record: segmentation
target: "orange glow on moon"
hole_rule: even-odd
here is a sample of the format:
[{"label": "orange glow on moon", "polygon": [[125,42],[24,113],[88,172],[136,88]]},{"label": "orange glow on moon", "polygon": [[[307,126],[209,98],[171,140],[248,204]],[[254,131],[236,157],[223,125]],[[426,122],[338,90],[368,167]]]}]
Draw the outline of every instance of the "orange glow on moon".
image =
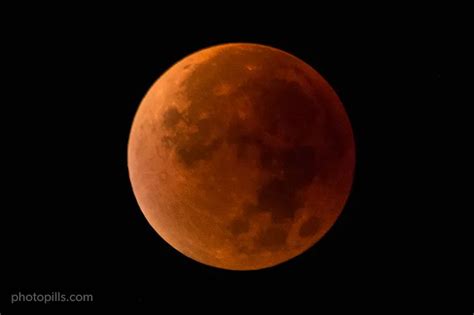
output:
[{"label": "orange glow on moon", "polygon": [[139,205],[147,220],[160,236],[181,253],[199,262],[216,267],[235,270],[261,269],[279,264],[300,254],[317,242],[332,226],[341,212],[350,192],[355,162],[355,149],[351,126],[342,104],[333,89],[313,68],[288,53],[266,46],[251,44],[225,44],[198,51],[175,64],[155,82],[142,101],[133,122],[128,147],[128,164],[131,183]]}]

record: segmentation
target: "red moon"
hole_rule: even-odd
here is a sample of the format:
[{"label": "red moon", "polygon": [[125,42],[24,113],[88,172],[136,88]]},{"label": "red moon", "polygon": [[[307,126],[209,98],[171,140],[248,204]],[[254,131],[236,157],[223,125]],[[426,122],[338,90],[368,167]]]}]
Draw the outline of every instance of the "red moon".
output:
[{"label": "red moon", "polygon": [[128,167],[133,190],[143,214],[158,234],[178,251],[199,262],[216,267],[234,270],[254,270],[277,265],[302,253],[318,241],[331,227],[339,216],[350,193],[355,163],[355,148],[351,125],[341,102],[332,88],[312,67],[290,54],[268,46],[236,43],[216,46],[196,52],[176,63],[155,82],[140,104],[132,125],[128,147]]}]

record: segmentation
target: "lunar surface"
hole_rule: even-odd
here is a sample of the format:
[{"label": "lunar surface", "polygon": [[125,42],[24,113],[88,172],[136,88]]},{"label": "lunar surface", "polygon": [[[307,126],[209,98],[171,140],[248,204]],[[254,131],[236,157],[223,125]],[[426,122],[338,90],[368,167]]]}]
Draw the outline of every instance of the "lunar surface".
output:
[{"label": "lunar surface", "polygon": [[131,183],[139,205],[147,220],[160,236],[178,251],[199,262],[216,267],[235,270],[254,270],[276,265],[299,255],[321,239],[340,215],[351,189],[355,159],[355,150],[351,126],[342,104],[330,85],[311,67],[294,56],[275,48],[252,44],[225,44],[198,51],[175,64],[156,81],[144,98],[134,118],[128,145],[128,164]]}]

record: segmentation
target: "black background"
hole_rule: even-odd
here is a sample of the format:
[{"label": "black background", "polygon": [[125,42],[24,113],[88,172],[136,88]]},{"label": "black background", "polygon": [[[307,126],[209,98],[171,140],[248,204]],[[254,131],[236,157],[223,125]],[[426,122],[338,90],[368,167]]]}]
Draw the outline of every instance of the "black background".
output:
[{"label": "black background", "polygon": [[[87,305],[67,304],[66,308],[133,305],[136,313],[141,307],[171,305],[176,309],[190,305],[219,310],[222,301],[230,308],[257,303],[277,308],[281,305],[370,305],[374,300],[393,306],[420,300],[420,295],[432,299],[447,277],[447,271],[433,266],[442,255],[433,250],[438,239],[430,222],[443,214],[435,211],[426,201],[435,198],[428,188],[442,171],[432,172],[435,162],[432,158],[439,127],[433,118],[446,102],[444,48],[449,34],[441,19],[391,18],[382,14],[351,20],[335,17],[327,22],[312,23],[326,14],[320,12],[306,22],[290,21],[286,17],[250,23],[247,19],[195,21],[186,26],[176,17],[165,23],[160,22],[167,13],[161,12],[153,18],[118,18],[105,22],[99,17],[61,18],[55,21],[38,19],[7,33],[5,66],[9,74],[6,86],[7,104],[2,109],[4,179],[8,184],[2,194],[5,200],[2,210],[2,263],[5,267],[0,284],[3,290],[0,306],[9,304],[10,293],[48,293],[53,291],[94,294],[94,302]],[[353,189],[344,211],[328,234],[310,250],[290,261],[270,269],[248,272],[236,272],[217,269],[194,262],[174,250],[158,236],[144,218],[134,198],[128,176],[126,155],[128,137],[134,113],[148,88],[168,67],[195,50],[226,42],[251,42],[269,45],[290,52],[313,66],[335,89],[346,108],[355,133],[357,160]],[[29,305],[44,310],[44,305]],[[26,305],[14,305],[19,311]],[[432,268],[439,270],[434,278]]]}]

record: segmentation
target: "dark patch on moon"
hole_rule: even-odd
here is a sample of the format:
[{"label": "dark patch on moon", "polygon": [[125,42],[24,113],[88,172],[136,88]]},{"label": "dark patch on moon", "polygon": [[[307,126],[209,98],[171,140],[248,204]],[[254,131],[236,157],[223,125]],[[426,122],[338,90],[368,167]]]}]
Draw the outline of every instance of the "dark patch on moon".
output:
[{"label": "dark patch on moon", "polygon": [[220,139],[214,139],[211,143],[206,145],[200,144],[192,144],[192,141],[189,145],[185,145],[178,147],[176,151],[182,162],[188,167],[192,167],[197,162],[203,160],[209,159],[214,151],[215,151],[220,147],[222,143]]},{"label": "dark patch on moon", "polygon": [[257,192],[257,203],[253,205],[248,205],[246,210],[251,213],[255,213],[261,211],[270,213],[274,222],[278,223],[288,219],[293,219],[296,211],[304,205],[302,201],[298,198],[298,192],[311,184],[317,173],[316,156],[314,148],[309,146],[297,146],[293,148],[284,150],[272,150],[262,145],[260,159],[261,167],[270,171],[272,175],[270,179],[259,188]]},{"label": "dark patch on moon", "polygon": [[[294,219],[296,211],[304,205],[297,193],[311,184],[324,160],[310,143],[315,124],[322,115],[326,115],[325,111],[303,86],[294,81],[276,78],[275,70],[280,68],[258,53],[256,48],[255,53],[240,51],[218,54],[207,62],[196,66],[193,72],[183,84],[186,96],[191,102],[190,106],[180,114],[175,108],[167,109],[162,120],[166,128],[174,130],[174,135],[166,143],[173,143],[178,157],[185,167],[191,168],[199,161],[207,160],[224,143],[235,146],[238,159],[246,159],[251,148],[259,152],[260,167],[269,175],[256,192],[257,196],[255,204],[246,206],[244,217],[263,212],[271,213],[272,222],[277,223]],[[242,120],[228,105],[233,103],[235,95],[245,95],[252,103],[252,119],[256,119],[260,128],[253,129],[248,121]],[[225,96],[212,94],[211,88],[223,82],[233,82],[233,92]],[[253,77],[255,72],[250,76],[244,64],[259,64],[264,77]],[[197,132],[176,130],[179,121],[184,122],[185,129],[194,128]],[[242,228],[237,221],[231,230],[239,234]],[[298,72],[305,80],[309,80],[303,70]],[[285,231],[269,232],[287,236]],[[217,133],[221,138],[212,140]],[[275,54],[275,61],[279,60],[279,54]],[[280,142],[285,145],[274,144]]]},{"label": "dark patch on moon", "polygon": [[233,220],[230,225],[229,228],[231,233],[236,236],[240,235],[249,231],[250,226],[248,220],[246,220],[242,218],[238,218],[234,220]]},{"label": "dark patch on moon", "polygon": [[227,130],[226,136],[226,140],[228,144],[235,145],[237,149],[237,158],[242,160],[247,157],[247,153],[251,146],[255,146],[259,149],[262,145],[262,139],[253,133],[247,128],[242,120],[238,119],[234,119]]},{"label": "dark patch on moon", "polygon": [[313,235],[317,232],[320,227],[320,221],[315,216],[308,218],[301,226],[299,230],[299,236],[302,237],[308,237]]},{"label": "dark patch on moon", "polygon": [[259,236],[257,240],[258,245],[261,247],[272,250],[275,250],[282,247],[286,242],[288,232],[280,228],[272,227],[270,227],[262,232]]},{"label": "dark patch on moon", "polygon": [[259,87],[253,87],[253,89],[257,88],[260,92],[256,97],[257,99],[255,109],[258,117],[267,133],[283,140],[289,144],[303,143],[307,138],[312,135],[312,129],[316,120],[317,116],[322,114],[320,108],[315,104],[315,100],[308,97],[301,86],[294,82],[290,82],[282,80],[274,80],[270,83],[264,84],[259,83]]},{"label": "dark patch on moon", "polygon": [[288,181],[279,179],[272,179],[258,190],[258,195],[257,208],[261,211],[271,212],[270,213],[274,222],[281,222],[282,220],[292,218],[295,211],[302,205],[295,197],[295,189]]},{"label": "dark patch on moon", "polygon": [[182,116],[179,112],[175,107],[169,107],[163,115],[163,126],[166,128],[170,129],[175,127],[179,122],[182,118]]},{"label": "dark patch on moon", "polygon": [[316,157],[315,148],[308,146],[298,146],[292,149],[283,151],[282,158],[282,163],[286,179],[296,190],[310,185],[317,172]]},{"label": "dark patch on moon", "polygon": [[249,214],[250,215],[257,213],[259,210],[255,204],[251,203],[247,203],[243,205],[244,211],[244,215],[246,218]]},{"label": "dark patch on moon", "polygon": [[[212,139],[211,136],[212,123],[210,119],[200,119],[190,115],[191,108],[189,108],[181,114],[176,108],[172,107],[164,112],[162,122],[164,127],[170,130],[170,134],[162,137],[161,140],[164,146],[169,149],[174,149],[179,159],[187,168],[191,168],[199,161],[209,159],[212,155],[222,144],[223,140],[218,138]],[[181,122],[185,123],[183,130],[178,130],[177,125]],[[193,128],[197,131],[192,133]]]},{"label": "dark patch on moon", "polygon": [[[248,83],[242,87],[252,100],[254,113],[263,130],[259,131],[251,131],[244,120],[234,119],[227,131],[227,142],[236,146],[238,158],[245,158],[250,147],[256,148],[259,153],[260,167],[271,175],[257,191],[257,203],[246,209],[248,213],[269,212],[274,222],[278,223],[288,219],[293,219],[297,210],[304,205],[298,197],[298,192],[309,186],[317,174],[323,160],[313,146],[304,143],[312,133],[316,119],[320,115],[324,114],[319,107],[297,83],[283,80],[273,80],[269,82],[260,83],[256,82]],[[266,134],[287,144],[285,149],[271,143]]]}]

